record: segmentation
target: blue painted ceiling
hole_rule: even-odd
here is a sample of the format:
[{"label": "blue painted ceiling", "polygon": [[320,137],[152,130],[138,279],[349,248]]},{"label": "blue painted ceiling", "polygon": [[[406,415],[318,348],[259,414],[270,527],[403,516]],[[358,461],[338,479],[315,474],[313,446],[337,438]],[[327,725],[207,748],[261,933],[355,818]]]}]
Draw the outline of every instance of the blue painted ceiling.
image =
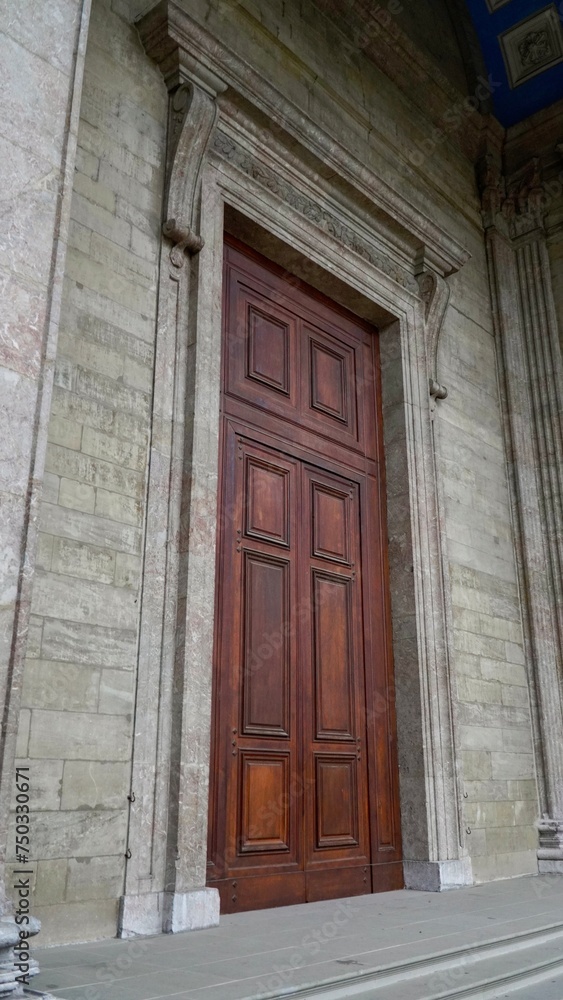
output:
[{"label": "blue painted ceiling", "polygon": [[[526,118],[563,97],[563,61],[546,69],[514,87],[510,86],[499,38],[504,32],[547,7],[552,7],[556,13],[557,27],[563,43],[563,0],[557,0],[550,4],[543,0],[508,0],[491,12],[487,0],[466,0],[481,46],[485,62],[493,86],[492,97],[495,114],[503,126],[508,127]],[[490,4],[494,6],[493,0],[489,0]]]}]

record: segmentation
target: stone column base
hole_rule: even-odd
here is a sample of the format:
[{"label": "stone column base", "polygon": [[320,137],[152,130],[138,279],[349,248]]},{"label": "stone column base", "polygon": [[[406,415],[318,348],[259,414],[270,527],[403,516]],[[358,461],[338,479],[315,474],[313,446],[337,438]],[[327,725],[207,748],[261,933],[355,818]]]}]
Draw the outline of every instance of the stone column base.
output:
[{"label": "stone column base", "polygon": [[537,852],[539,874],[563,874],[563,823],[559,820],[552,819],[545,813],[537,825],[539,834],[539,848]]},{"label": "stone column base", "polygon": [[[20,927],[16,925],[14,916],[6,916],[0,919],[0,998],[7,997],[14,998],[23,997],[30,994],[40,996],[44,994],[33,992],[16,978],[20,976],[26,976],[29,980],[40,971],[37,961],[29,956],[29,952],[15,951],[14,947],[20,942]],[[23,940],[29,950],[29,939],[38,933],[41,925],[38,919],[30,916],[27,924],[21,926],[28,936]]]},{"label": "stone column base", "polygon": [[175,933],[190,930],[202,929],[219,926],[220,900],[218,890],[213,888],[204,888],[184,893],[165,893],[163,929],[165,933]]},{"label": "stone column base", "polygon": [[539,874],[558,874],[563,875],[563,858],[558,859],[538,859],[538,870]]},{"label": "stone column base", "polygon": [[403,862],[405,888],[415,890],[440,892],[449,889],[474,885],[471,860],[467,857],[462,859],[443,861],[407,861]]}]

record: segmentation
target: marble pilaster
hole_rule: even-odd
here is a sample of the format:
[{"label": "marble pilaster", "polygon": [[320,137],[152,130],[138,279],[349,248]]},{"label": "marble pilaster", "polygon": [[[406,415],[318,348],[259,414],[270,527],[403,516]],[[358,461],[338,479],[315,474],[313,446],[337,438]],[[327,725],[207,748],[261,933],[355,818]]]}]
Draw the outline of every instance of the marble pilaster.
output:
[{"label": "marble pilaster", "polygon": [[563,410],[563,365],[547,251],[544,221],[546,200],[536,157],[506,184],[490,153],[481,172],[482,196],[494,320],[503,361],[506,410],[512,455],[511,468],[521,543],[521,576],[533,692],[537,703],[537,763],[543,816],[538,823],[539,838],[538,859],[540,872],[563,872],[563,441],[561,418]]}]

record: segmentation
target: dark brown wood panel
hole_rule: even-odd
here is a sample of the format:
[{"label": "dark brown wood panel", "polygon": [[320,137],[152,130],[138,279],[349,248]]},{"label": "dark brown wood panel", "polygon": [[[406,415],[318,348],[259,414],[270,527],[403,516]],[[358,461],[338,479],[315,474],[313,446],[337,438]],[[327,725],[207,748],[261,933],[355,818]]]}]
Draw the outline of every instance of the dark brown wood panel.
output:
[{"label": "dark brown wood panel", "polygon": [[329,848],[356,847],[359,842],[359,829],[357,789],[357,759],[355,754],[316,754],[315,760],[316,826],[315,849],[320,850]]},{"label": "dark brown wood panel", "polygon": [[290,563],[286,561],[262,554],[247,551],[244,558],[243,581],[244,621],[244,669],[242,673],[242,735],[290,737],[289,707],[291,695],[290,658],[290,644],[284,625],[289,620]]},{"label": "dark brown wood panel", "polygon": [[225,247],[223,389],[214,720],[209,831],[209,883],[218,887],[224,912],[371,892],[401,884],[392,664],[390,654],[376,333],[251,251],[229,240]]},{"label": "dark brown wood panel", "polygon": [[240,780],[241,796],[240,841],[239,849],[241,853],[289,852],[289,816],[285,804],[289,798],[291,760],[290,754],[280,751],[262,752],[251,750],[240,752]]},{"label": "dark brown wood panel", "polygon": [[352,580],[343,575],[332,575],[314,569],[313,574],[313,660],[312,669],[315,693],[315,722],[314,727],[316,740],[353,740],[356,727],[354,697],[356,682],[356,666],[351,632],[352,602]]}]

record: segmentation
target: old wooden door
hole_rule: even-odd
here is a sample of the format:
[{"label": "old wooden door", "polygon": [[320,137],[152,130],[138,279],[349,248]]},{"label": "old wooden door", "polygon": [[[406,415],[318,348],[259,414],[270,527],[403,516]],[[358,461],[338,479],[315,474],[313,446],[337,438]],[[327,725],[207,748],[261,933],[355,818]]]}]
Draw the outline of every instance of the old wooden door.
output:
[{"label": "old wooden door", "polygon": [[383,518],[377,333],[264,259],[229,238],[225,248],[223,319],[224,337],[216,649],[208,884],[219,887],[223,912],[360,894],[402,886]]}]

